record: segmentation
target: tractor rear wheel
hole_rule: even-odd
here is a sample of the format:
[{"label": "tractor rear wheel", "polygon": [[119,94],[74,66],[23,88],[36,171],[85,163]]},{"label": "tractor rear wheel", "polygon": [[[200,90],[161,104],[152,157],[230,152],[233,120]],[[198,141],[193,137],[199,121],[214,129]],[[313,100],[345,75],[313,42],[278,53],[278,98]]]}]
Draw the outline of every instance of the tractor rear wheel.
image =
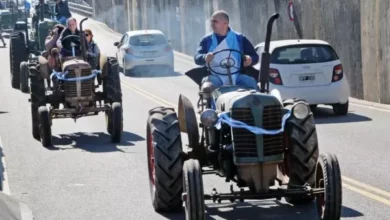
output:
[{"label": "tractor rear wheel", "polygon": [[29,87],[28,82],[29,72],[28,67],[29,69],[28,62],[24,61],[23,60],[20,64],[20,88],[21,92],[25,93],[29,93]]},{"label": "tractor rear wheel", "polygon": [[147,151],[149,178],[151,197],[154,209],[158,212],[168,212],[178,210],[182,208],[183,177],[182,171],[183,173],[182,143],[179,123],[177,115],[173,109],[170,108],[158,107],[149,111],[149,115],[147,123]]},{"label": "tractor rear wheel", "polygon": [[185,162],[183,167],[184,185],[184,193],[185,197],[184,198],[185,206],[186,220],[205,220],[205,213],[204,192],[203,185],[202,170],[200,164],[198,160],[191,159],[186,161]]},{"label": "tractor rear wheel", "polygon": [[[103,82],[103,91],[105,98],[105,103],[113,105],[114,102],[118,102],[122,105],[122,93],[119,73],[118,68],[118,64],[116,58],[111,57],[107,57],[107,64],[103,66],[102,72],[107,72],[107,75],[102,78]],[[106,124],[106,128],[108,133],[111,134],[112,132],[112,121],[113,121],[111,113],[107,111],[106,113],[105,111]]]},{"label": "tractor rear wheel", "polygon": [[[317,162],[319,155],[318,142],[315,123],[313,114],[311,111],[306,118],[300,120],[292,116],[286,122],[285,130],[287,135],[288,147],[286,154],[285,161],[287,169],[286,173],[289,178],[288,188],[300,188],[307,184],[314,188],[315,184],[315,171]],[[293,204],[304,204],[312,202],[315,198],[312,196],[295,196],[286,198],[287,201]],[[288,106],[286,108],[290,108],[293,106]]]},{"label": "tractor rear wheel", "polygon": [[10,44],[10,64],[11,72],[10,70],[11,76],[11,84],[13,88],[18,89],[20,88],[20,63],[23,61],[27,61],[28,55],[26,44],[23,33],[19,32],[19,33],[11,35]]},{"label": "tractor rear wheel", "polygon": [[332,154],[327,153],[321,154],[317,164],[316,173],[316,188],[324,188],[324,193],[317,195],[316,201],[317,205],[317,211],[319,216],[321,220],[331,220],[340,219],[341,214],[342,200],[342,182],[340,169],[338,161],[336,156]]},{"label": "tractor rear wheel", "polygon": [[41,106],[45,106],[46,104],[45,89],[44,79],[41,75],[40,73],[35,66],[31,66],[29,69],[30,77],[30,95],[31,109],[32,129],[32,133],[34,138],[40,141],[39,121],[38,108]]}]

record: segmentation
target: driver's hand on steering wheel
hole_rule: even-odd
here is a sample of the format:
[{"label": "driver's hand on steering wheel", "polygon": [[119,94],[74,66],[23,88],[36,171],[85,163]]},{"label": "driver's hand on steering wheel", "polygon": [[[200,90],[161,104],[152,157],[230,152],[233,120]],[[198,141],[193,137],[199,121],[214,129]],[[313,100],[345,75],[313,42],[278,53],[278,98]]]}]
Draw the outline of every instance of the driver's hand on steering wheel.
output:
[{"label": "driver's hand on steering wheel", "polygon": [[246,67],[251,65],[252,64],[252,60],[250,56],[246,55],[245,54],[244,66]]},{"label": "driver's hand on steering wheel", "polygon": [[205,57],[205,59],[206,63],[210,63],[214,57],[214,54],[212,53],[207,53]]}]

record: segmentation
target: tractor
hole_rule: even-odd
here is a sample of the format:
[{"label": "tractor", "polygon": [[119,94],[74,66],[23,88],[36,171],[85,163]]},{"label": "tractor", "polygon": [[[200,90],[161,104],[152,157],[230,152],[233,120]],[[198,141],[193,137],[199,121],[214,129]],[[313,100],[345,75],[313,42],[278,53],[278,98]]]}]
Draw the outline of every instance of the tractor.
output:
[{"label": "tractor", "polygon": [[[151,197],[155,212],[169,212],[180,209],[184,205],[187,220],[205,220],[205,199],[220,203],[224,200],[237,201],[285,198],[290,204],[308,204],[316,200],[319,219],[333,220],[340,219],[342,195],[340,167],[336,155],[329,153],[319,153],[316,127],[313,114],[305,100],[282,100],[277,90],[269,91],[269,69],[270,57],[269,50],[273,23],[280,16],[276,13],[270,17],[267,25],[266,46],[261,58],[261,67],[260,72],[252,67],[241,68],[233,73],[233,65],[229,58],[232,53],[239,53],[243,61],[246,56],[239,51],[228,49],[229,55],[219,66],[225,68],[229,79],[237,71],[257,78],[259,90],[250,90],[237,86],[230,79],[228,84],[215,89],[210,83],[201,83],[201,79],[213,72],[218,75],[209,64],[204,67],[195,68],[185,73],[189,77],[200,86],[198,108],[200,124],[191,100],[180,94],[177,114],[174,108],[157,107],[150,110],[147,121],[147,155]],[[207,174],[215,174],[231,184],[229,193],[219,193],[214,187],[209,194],[204,193],[203,178]],[[188,149],[182,148],[182,134],[186,134],[188,139]],[[240,190],[234,190],[234,182]],[[214,56],[223,50],[214,52]]]},{"label": "tractor", "polygon": [[[106,120],[106,127],[108,132],[111,136],[111,143],[120,143],[123,129],[122,93],[117,61],[116,58],[100,55],[99,67],[93,70],[88,62],[86,38],[82,28],[82,23],[89,18],[84,18],[80,23],[80,35],[68,35],[61,40],[70,39],[72,48],[61,48],[71,52],[73,56],[60,58],[60,72],[49,69],[47,59],[39,55],[37,63],[29,65],[28,69],[30,81],[31,106],[32,132],[34,138],[40,140],[43,146],[50,147],[52,142],[52,137],[51,128],[53,119],[62,118],[71,118],[75,120],[81,117],[98,115],[99,112],[105,112]],[[80,55],[75,53],[76,50],[81,51]],[[101,85],[102,91],[99,90]]]},{"label": "tractor", "polygon": [[32,19],[32,23],[29,23],[27,18],[23,20],[19,20],[16,24],[13,32],[10,37],[10,62],[11,84],[14,89],[19,89],[24,93],[29,93],[28,80],[28,67],[38,62],[38,58],[45,49],[45,40],[51,30],[58,22],[51,18],[54,10],[50,5],[41,1],[36,9]]}]

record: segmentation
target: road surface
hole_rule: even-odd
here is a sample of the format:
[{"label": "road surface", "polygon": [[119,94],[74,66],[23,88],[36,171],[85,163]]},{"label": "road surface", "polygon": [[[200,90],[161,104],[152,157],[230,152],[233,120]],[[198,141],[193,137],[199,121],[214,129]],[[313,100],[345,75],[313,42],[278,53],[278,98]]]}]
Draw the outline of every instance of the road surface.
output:
[{"label": "road surface", "polygon": [[[195,104],[197,100],[197,86],[182,74],[195,65],[187,56],[177,55],[175,61],[175,74],[168,76],[142,77],[129,77],[121,76],[124,102],[124,131],[123,142],[118,145],[110,144],[110,137],[105,131],[104,115],[79,119],[76,124],[70,119],[54,120],[53,125],[53,148],[45,148],[31,136],[31,125],[29,96],[11,88],[10,82],[8,48],[0,48],[0,62],[3,72],[0,76],[0,131],[7,168],[7,184],[11,194],[31,207],[35,218],[39,220],[82,220],[169,219],[184,219],[183,212],[164,216],[154,212],[150,200],[147,173],[145,131],[148,110],[159,105],[176,106],[179,94],[184,94]],[[343,201],[342,220],[350,218],[384,220],[390,217],[390,163],[388,159],[390,142],[388,127],[390,123],[390,111],[353,104],[347,117],[334,117],[329,108],[322,107],[316,115],[316,119],[321,152],[331,152],[338,155],[343,177]],[[232,205],[229,201],[221,204],[208,204],[206,211],[208,219],[317,219],[315,206],[293,207],[285,203],[276,203],[272,200],[265,200]],[[120,39],[120,35],[114,33],[98,22],[89,20],[84,25],[94,31],[96,41],[103,52],[113,56],[115,51],[114,42]],[[222,191],[229,189],[223,180],[213,176],[204,176],[205,190],[208,194],[214,186]]]}]

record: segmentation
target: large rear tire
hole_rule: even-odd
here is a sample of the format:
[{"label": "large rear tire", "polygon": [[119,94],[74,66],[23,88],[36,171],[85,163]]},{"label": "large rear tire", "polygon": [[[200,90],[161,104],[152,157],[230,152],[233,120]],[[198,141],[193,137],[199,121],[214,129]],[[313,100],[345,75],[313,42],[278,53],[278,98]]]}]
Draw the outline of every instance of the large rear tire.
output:
[{"label": "large rear tire", "polygon": [[40,140],[39,120],[38,109],[41,106],[45,106],[46,104],[45,89],[44,79],[41,75],[39,71],[37,70],[36,66],[32,66],[29,68],[30,78],[30,94],[31,110],[32,128],[32,132],[33,136],[36,140]]},{"label": "large rear tire", "polygon": [[158,107],[150,110],[147,125],[147,154],[151,197],[154,209],[158,212],[168,212],[178,210],[182,208],[183,177],[182,176],[183,161],[182,156],[182,144],[179,124],[177,116],[174,110],[170,108]]},{"label": "large rear tire", "polygon": [[14,89],[19,89],[20,87],[20,63],[23,61],[27,61],[28,55],[28,53],[25,40],[24,38],[24,34],[20,32],[11,35],[10,44],[10,62],[11,84]]},{"label": "large rear tire", "polygon": [[[306,118],[300,120],[292,116],[288,119],[285,128],[287,136],[288,145],[288,149],[285,156],[285,161],[287,169],[286,173],[289,178],[288,187],[291,188],[300,188],[307,184],[314,188],[315,184],[315,174],[316,166],[319,155],[318,142],[315,123],[313,114],[311,111]],[[287,197],[286,200],[293,204],[304,204],[312,202],[315,198],[312,196],[296,196],[292,197]],[[286,106],[291,109],[292,106]]]},{"label": "large rear tire", "polygon": [[[118,102],[122,105],[122,94],[120,78],[118,68],[118,63],[116,59],[117,58],[109,57],[108,56],[106,65],[103,66],[102,71],[103,72],[107,72],[107,75],[102,78],[103,84],[103,91],[105,98],[105,102],[106,104],[110,104],[112,106],[114,102]],[[112,115],[109,111],[105,112],[106,124],[106,128],[108,133],[111,134],[112,132],[112,121],[113,123]]]},{"label": "large rear tire", "polygon": [[186,161],[185,162],[183,167],[184,187],[185,197],[185,201],[186,220],[205,220],[205,213],[204,192],[203,185],[202,170],[199,161],[191,159]]},{"label": "large rear tire", "polygon": [[320,220],[339,220],[341,216],[342,200],[342,182],[340,169],[338,161],[336,155],[325,153],[321,154],[317,164],[316,175],[316,188],[324,188],[325,192],[322,194],[317,195],[316,204],[317,202],[317,210]]}]

